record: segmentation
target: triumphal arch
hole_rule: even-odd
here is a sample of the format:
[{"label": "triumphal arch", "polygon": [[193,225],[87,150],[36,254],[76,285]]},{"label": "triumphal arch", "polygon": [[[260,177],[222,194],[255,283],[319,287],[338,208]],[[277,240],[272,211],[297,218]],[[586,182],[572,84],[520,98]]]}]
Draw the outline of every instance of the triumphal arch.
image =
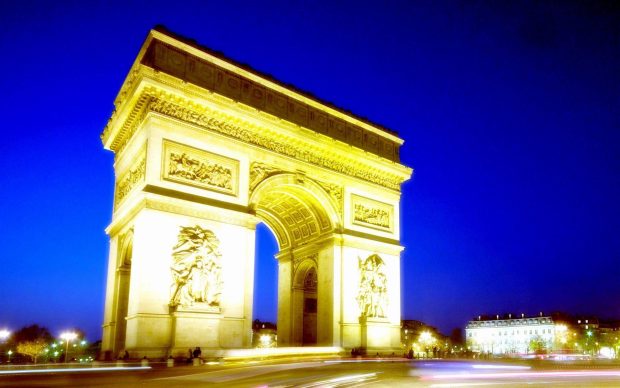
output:
[{"label": "triumphal arch", "polygon": [[392,132],[343,111],[164,30],[151,30],[115,101],[115,109],[101,137],[105,148],[114,152],[115,186],[113,218],[107,230],[110,240],[102,350],[113,357],[127,350],[132,357],[185,355],[190,347],[200,346],[204,355],[251,346],[254,284],[255,226],[264,221],[278,241],[278,346],[334,346],[347,349],[362,347],[370,351],[393,350],[400,347],[400,243],[399,206],[401,185],[413,171],[399,163],[399,148],[404,142]]}]

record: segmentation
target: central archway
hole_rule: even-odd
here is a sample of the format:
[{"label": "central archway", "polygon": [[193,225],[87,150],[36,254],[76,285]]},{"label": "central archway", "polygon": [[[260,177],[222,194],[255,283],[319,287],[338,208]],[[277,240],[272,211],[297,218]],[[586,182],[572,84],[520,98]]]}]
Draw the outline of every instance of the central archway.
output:
[{"label": "central archway", "polygon": [[329,344],[331,337],[329,323],[326,318],[330,315],[331,306],[330,291],[321,287],[320,277],[328,278],[319,265],[320,250],[329,249],[329,241],[335,231],[339,230],[338,214],[332,200],[319,184],[302,175],[289,173],[280,173],[265,179],[255,188],[250,197],[250,207],[256,216],[265,223],[275,236],[279,249],[276,258],[278,262],[278,346],[308,346]]}]

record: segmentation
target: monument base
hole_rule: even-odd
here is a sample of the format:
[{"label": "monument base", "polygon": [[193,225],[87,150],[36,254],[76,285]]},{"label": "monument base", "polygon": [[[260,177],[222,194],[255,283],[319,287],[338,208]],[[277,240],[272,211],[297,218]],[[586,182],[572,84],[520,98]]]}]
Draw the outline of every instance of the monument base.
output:
[{"label": "monument base", "polygon": [[169,354],[174,357],[189,357],[191,351],[193,352],[198,346],[201,351],[201,356],[218,356],[221,351],[220,330],[221,322],[223,318],[219,307],[214,307],[198,303],[188,307],[177,307],[172,313],[172,323],[171,344]]},{"label": "monument base", "polygon": [[402,350],[400,343],[400,327],[390,323],[389,319],[378,317],[360,317],[360,339],[361,345],[359,350],[364,354],[371,355],[384,355],[399,354]]}]

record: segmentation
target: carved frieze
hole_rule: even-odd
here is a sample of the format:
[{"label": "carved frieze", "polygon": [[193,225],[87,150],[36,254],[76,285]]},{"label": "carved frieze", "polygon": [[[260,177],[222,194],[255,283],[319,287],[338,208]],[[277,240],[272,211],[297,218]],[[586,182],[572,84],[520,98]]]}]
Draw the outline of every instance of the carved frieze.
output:
[{"label": "carved frieze", "polygon": [[162,179],[188,185],[194,186],[199,188],[223,193],[233,195],[237,195],[238,187],[238,179],[239,161],[202,150],[166,140],[164,140],[163,147],[163,158]]},{"label": "carved frieze", "polygon": [[[125,146],[149,112],[155,112],[194,124],[238,139],[290,157],[375,183],[394,190],[399,190],[402,178],[388,174],[375,172],[375,170],[356,166],[354,162],[338,157],[334,157],[309,147],[299,147],[288,142],[279,141],[270,134],[266,134],[233,124],[233,120],[227,121],[216,118],[218,114],[207,109],[177,98],[174,103],[163,99],[164,92],[157,92],[152,88],[139,98],[135,108],[123,125],[121,132],[111,147],[118,153],[122,152]],[[103,136],[110,132],[107,128]]]},{"label": "carved frieze", "polygon": [[173,280],[171,290],[170,306],[190,307],[196,304],[201,304],[208,310],[214,311],[219,310],[223,285],[222,277],[221,256],[219,249],[220,242],[213,232],[197,225],[192,227],[180,227],[177,244],[173,248],[172,256],[173,262],[170,268]]},{"label": "carved frieze", "polygon": [[138,154],[137,161],[117,180],[115,192],[115,206],[117,207],[127,196],[137,184],[144,181],[146,172],[146,148],[143,148]]},{"label": "carved frieze", "polygon": [[387,284],[387,278],[385,268],[385,264],[379,255],[373,254],[364,260],[358,257],[359,270],[360,274],[360,281],[357,299],[361,316],[369,318],[377,317],[382,318],[386,317],[386,313],[388,305]]},{"label": "carved frieze", "polygon": [[302,148],[289,143],[279,141],[270,136],[265,136],[229,122],[223,121],[204,113],[200,113],[195,110],[186,108],[180,105],[152,96],[148,106],[149,110],[206,127],[216,131],[288,156],[337,171],[346,174],[374,182],[389,188],[398,190],[400,186],[400,180],[384,174],[375,173],[367,169],[359,169],[354,167],[349,163],[343,163],[341,158],[331,158],[310,148]]},{"label": "carved frieze", "polygon": [[394,209],[392,205],[377,201],[357,195],[351,195],[351,216],[353,224],[385,231],[389,232],[393,232],[394,222]]},{"label": "carved frieze", "polygon": [[241,74],[229,70],[155,39],[151,43],[146,54],[141,60],[141,64],[162,73],[167,74],[205,89],[213,91],[228,98],[284,119],[290,122],[334,138],[371,152],[395,162],[399,161],[398,144],[392,140],[378,135],[358,124],[347,120],[343,120],[318,108],[291,96],[263,85]]}]

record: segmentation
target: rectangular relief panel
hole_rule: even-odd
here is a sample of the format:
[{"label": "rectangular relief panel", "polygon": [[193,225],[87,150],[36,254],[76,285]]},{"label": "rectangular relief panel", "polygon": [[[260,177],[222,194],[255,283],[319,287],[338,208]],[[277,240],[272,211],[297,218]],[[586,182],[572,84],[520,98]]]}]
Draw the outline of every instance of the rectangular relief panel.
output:
[{"label": "rectangular relief panel", "polygon": [[388,232],[393,233],[394,229],[394,209],[392,205],[364,197],[353,194],[351,196],[351,220],[352,224],[375,229]]},{"label": "rectangular relief panel", "polygon": [[163,140],[162,171],[162,180],[193,186],[198,188],[222,193],[230,195],[237,196],[238,192],[239,168],[239,161],[206,151],[167,140]]}]

